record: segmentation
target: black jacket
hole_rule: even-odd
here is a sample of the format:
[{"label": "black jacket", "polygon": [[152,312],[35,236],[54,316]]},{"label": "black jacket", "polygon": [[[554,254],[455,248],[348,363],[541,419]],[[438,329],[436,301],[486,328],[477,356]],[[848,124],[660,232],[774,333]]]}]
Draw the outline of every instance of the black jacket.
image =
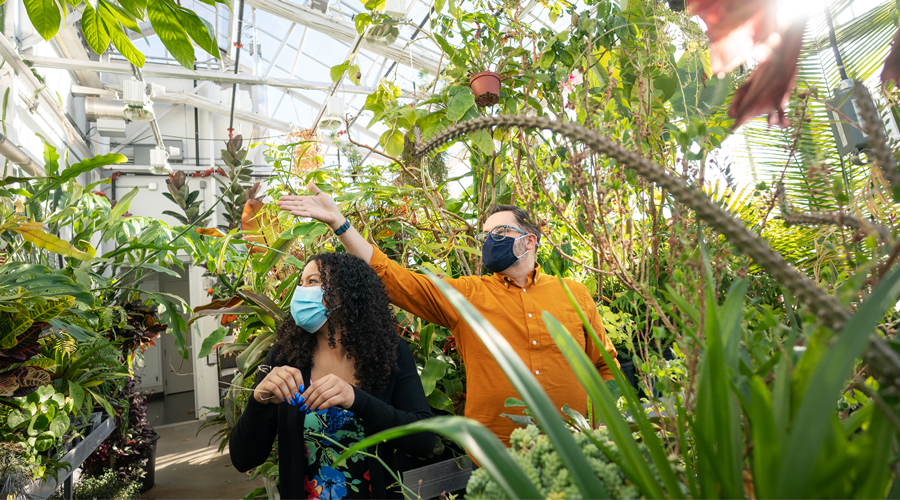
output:
[{"label": "black jacket", "polygon": [[[289,404],[263,404],[250,397],[247,407],[234,428],[229,443],[231,460],[237,470],[244,472],[260,465],[269,457],[277,434],[279,440],[279,491],[283,499],[306,498],[304,483],[306,463],[303,435],[305,414]],[[355,402],[347,409],[362,419],[367,437],[384,430],[432,417],[431,409],[426,399],[413,357],[404,340],[398,338],[397,355],[399,370],[391,377],[385,390],[372,395],[354,387]],[[433,433],[419,433],[378,445],[378,456],[396,472],[394,450],[418,457],[427,457],[434,451],[435,438]],[[373,498],[402,498],[398,487],[387,489],[395,481],[377,460],[367,457]],[[273,347],[262,363],[272,367],[284,365],[279,359],[277,347]],[[310,381],[310,367],[299,367],[305,381]],[[373,447],[366,450],[373,455],[377,451]],[[259,376],[257,384],[264,378]]]}]

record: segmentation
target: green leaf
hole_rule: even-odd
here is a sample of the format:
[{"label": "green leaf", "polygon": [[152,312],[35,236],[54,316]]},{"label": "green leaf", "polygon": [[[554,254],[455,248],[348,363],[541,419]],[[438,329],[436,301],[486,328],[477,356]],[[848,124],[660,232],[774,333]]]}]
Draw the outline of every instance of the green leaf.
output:
[{"label": "green leaf", "polygon": [[[664,498],[665,494],[656,481],[634,439],[630,428],[617,409],[616,401],[588,356],[563,325],[546,311],[542,313],[542,318],[551,336],[569,363],[599,413],[613,440],[617,445],[624,460],[625,475],[634,482],[647,498]],[[644,442],[659,441],[654,432],[644,436]],[[613,362],[610,366],[613,371],[619,371]]]},{"label": "green leaf", "polygon": [[70,380],[68,382],[69,391],[69,395],[74,401],[74,407],[76,410],[81,408],[84,402],[84,389],[77,383]]},{"label": "green leaf", "polygon": [[144,19],[146,16],[147,4],[147,0],[118,0],[118,2],[124,9],[130,13],[135,17],[139,19]]},{"label": "green leaf", "polygon": [[248,348],[238,355],[236,359],[237,367],[240,372],[246,374],[263,358],[275,341],[275,336],[274,332],[268,331],[257,336]]},{"label": "green leaf", "polygon": [[404,147],[404,137],[401,131],[394,130],[387,139],[386,143],[384,145],[386,154],[396,157],[402,154]]},{"label": "green leaf", "polygon": [[367,0],[364,4],[365,9],[371,11],[384,9],[385,5],[385,0]]},{"label": "green leaf", "polygon": [[755,376],[750,380],[751,395],[750,407],[745,410],[750,422],[753,447],[752,461],[754,481],[759,498],[773,498],[775,488],[781,461],[781,450],[779,444],[779,434],[776,429],[771,397],[764,381],[759,376]]},{"label": "green leaf", "polygon": [[13,410],[9,415],[7,419],[7,424],[11,429],[15,430],[20,428],[24,426],[30,422],[30,417],[26,417],[20,410]]},{"label": "green leaf", "polygon": [[53,435],[49,432],[44,432],[37,436],[35,442],[34,447],[36,451],[41,452],[45,451],[52,447],[56,440]]},{"label": "green leaf", "polygon": [[215,31],[213,27],[210,23],[193,12],[180,7],[175,10],[178,14],[178,20],[191,38],[202,49],[217,59],[220,57],[219,48],[215,38]]},{"label": "green leaf", "polygon": [[35,133],[41,140],[44,145],[44,152],[45,170],[48,176],[52,176],[56,174],[59,165],[58,161],[60,157],[56,148],[49,143],[42,135]]},{"label": "green leaf", "polygon": [[451,97],[447,105],[447,112],[446,117],[452,121],[456,122],[463,118],[468,110],[474,106],[475,102],[475,96],[470,92],[460,92]]},{"label": "green leaf", "polygon": [[101,15],[109,19],[114,19],[133,32],[140,33],[141,31],[136,18],[131,13],[116,5],[103,0],[99,0],[100,9]]},{"label": "green leaf", "polygon": [[486,129],[481,129],[469,134],[469,137],[473,144],[486,155],[494,155],[494,142],[489,131]]},{"label": "green leaf", "polygon": [[113,222],[122,217],[127,211],[131,203],[138,193],[138,188],[136,186],[121,198],[118,201],[115,207],[110,210],[108,221]]},{"label": "green leaf", "polygon": [[350,61],[345,61],[344,63],[331,67],[330,71],[330,75],[332,82],[338,82],[350,66]]},{"label": "green leaf", "polygon": [[442,360],[436,357],[429,357],[420,375],[425,396],[430,395],[435,389],[436,384],[445,374],[449,364]]},{"label": "green leaf", "polygon": [[444,7],[446,3],[446,0],[435,0],[434,9],[435,7],[435,12],[436,14],[440,14]]},{"label": "green leaf", "polygon": [[452,412],[453,406],[451,399],[446,394],[440,390],[433,390],[426,398],[430,406],[439,410],[448,411]]},{"label": "green leaf", "polygon": [[816,367],[802,397],[787,441],[777,485],[776,494],[782,497],[798,497],[811,490],[814,469],[827,442],[826,435],[830,432],[835,403],[857,359],[862,353],[886,310],[895,304],[900,290],[900,267],[895,267],[880,282],[838,334],[837,341],[830,347]]},{"label": "green leaf", "polygon": [[[607,366],[609,366],[618,387],[624,396],[632,414],[637,423],[646,444],[650,450],[651,454],[670,496],[674,498],[684,498],[662,445],[645,413],[636,392],[624,376],[609,353],[604,349],[598,349]],[[582,323],[595,345],[603,345],[601,340],[565,282],[560,277],[560,282]],[[608,420],[615,421],[622,418],[615,404],[615,400],[607,400],[607,405],[598,407],[601,412],[606,411]],[[618,435],[622,442],[617,444],[621,449],[629,447],[629,442],[634,441],[620,427]],[[598,384],[599,395],[609,391],[609,387],[604,383],[601,388]],[[632,459],[631,466],[639,469],[643,466]],[[594,404],[605,399],[605,395],[601,400],[592,399]],[[645,484],[645,488],[654,489],[653,485]],[[597,373],[594,368],[592,372]]]},{"label": "green leaf", "polygon": [[102,20],[97,12],[91,7],[89,3],[85,3],[84,9],[81,21],[82,31],[87,42],[93,51],[99,55],[104,53],[108,48],[110,41],[110,37]]},{"label": "green leaf", "polygon": [[435,417],[384,431],[357,442],[342,453],[335,462],[336,466],[343,464],[354,454],[385,441],[422,432],[433,432],[451,439],[467,450],[478,464],[486,469],[509,498],[535,499],[543,497],[534,484],[512,457],[508,450],[491,431],[478,422],[462,417]]},{"label": "green leaf", "polygon": [[361,81],[361,76],[360,69],[358,65],[351,65],[348,69],[348,79],[355,85],[359,85]]},{"label": "green leaf", "polygon": [[204,358],[212,353],[213,346],[224,341],[226,330],[225,328],[218,328],[212,332],[209,336],[204,339],[198,356],[198,359]]},{"label": "green leaf", "polygon": [[52,421],[49,426],[49,431],[55,438],[59,438],[63,436],[70,426],[70,421],[68,416],[63,412],[59,412]]},{"label": "green leaf", "polygon": [[116,415],[115,411],[105,397],[99,395],[90,389],[86,389],[88,393],[92,396],[96,403],[100,405],[107,413],[111,418],[115,419]]},{"label": "green leaf", "polygon": [[143,53],[136,49],[130,39],[125,33],[116,19],[102,18],[105,25],[111,41],[114,47],[130,62],[136,66],[143,67],[145,60]]},{"label": "green leaf", "polygon": [[55,0],[23,0],[24,7],[33,26],[44,40],[49,40],[56,35],[62,22],[62,19],[60,7]]},{"label": "green leaf", "polygon": [[148,7],[149,20],[154,30],[166,48],[179,63],[186,68],[192,69],[195,58],[194,50],[189,37],[185,30],[179,22],[176,13],[166,0],[149,0]]},{"label": "green leaf", "polygon": [[355,16],[354,21],[356,29],[359,35],[363,35],[367,26],[371,23],[371,16],[366,13],[360,13]]},{"label": "green leaf", "polygon": [[608,494],[589,464],[570,431],[566,427],[557,409],[537,380],[509,343],[461,294],[446,283],[432,274],[428,273],[430,279],[472,329],[494,358],[512,384],[525,401],[544,432],[548,437],[571,475],[575,484],[585,498],[608,498]]}]

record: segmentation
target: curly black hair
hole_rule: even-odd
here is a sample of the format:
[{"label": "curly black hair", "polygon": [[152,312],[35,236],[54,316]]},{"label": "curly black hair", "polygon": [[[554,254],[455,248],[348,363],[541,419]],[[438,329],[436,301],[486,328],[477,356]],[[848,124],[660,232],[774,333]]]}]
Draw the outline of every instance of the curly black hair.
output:
[{"label": "curly black hair", "polygon": [[[390,307],[390,303],[386,289],[374,270],[360,258],[349,254],[337,253],[327,253],[311,256],[307,263],[317,261],[324,294],[324,304],[330,314],[327,324],[329,346],[336,348],[335,332],[340,332],[340,343],[346,350],[348,358],[354,360],[356,377],[360,389],[370,393],[385,389],[391,376],[398,370],[397,359],[398,325]],[[282,362],[299,367],[312,367],[317,336],[299,327],[289,315],[276,331],[276,345]]]}]

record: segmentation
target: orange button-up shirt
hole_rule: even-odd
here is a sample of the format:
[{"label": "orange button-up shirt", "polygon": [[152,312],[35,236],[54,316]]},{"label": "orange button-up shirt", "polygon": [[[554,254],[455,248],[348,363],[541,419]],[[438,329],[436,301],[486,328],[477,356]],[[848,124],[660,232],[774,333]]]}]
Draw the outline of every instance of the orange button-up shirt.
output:
[{"label": "orange button-up shirt", "polygon": [[[551,337],[541,317],[542,311],[547,311],[563,324],[592,360],[605,381],[613,377],[557,278],[543,275],[538,265],[528,276],[526,287],[520,288],[510,278],[497,274],[479,277],[473,276],[444,280],[465,297],[506,339],[535,376],[558,408],[566,405],[586,415],[587,395],[566,359]],[[447,328],[453,333],[467,373],[467,388],[465,416],[478,421],[490,429],[508,446],[509,434],[518,426],[500,413],[515,413],[503,405],[508,397],[521,398],[499,366],[462,317],[426,276],[411,271],[391,260],[376,247],[370,265],[382,279],[393,304],[425,320]],[[609,354],[615,359],[616,350],[607,337],[598,311],[586,286],[571,280],[565,280]]]}]

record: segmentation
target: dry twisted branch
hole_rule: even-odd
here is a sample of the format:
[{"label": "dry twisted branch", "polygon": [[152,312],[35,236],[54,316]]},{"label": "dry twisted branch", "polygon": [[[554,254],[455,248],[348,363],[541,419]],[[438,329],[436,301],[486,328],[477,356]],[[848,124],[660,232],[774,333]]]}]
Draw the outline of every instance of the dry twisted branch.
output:
[{"label": "dry twisted branch", "polygon": [[900,201],[900,173],[886,139],[881,118],[873,105],[873,100],[867,88],[861,82],[855,82],[854,91],[857,97],[857,104],[862,122],[866,133],[872,145],[872,151],[885,177],[891,186],[893,191],[895,201]]},{"label": "dry twisted branch", "polygon": [[890,235],[890,231],[882,225],[861,218],[843,211],[830,211],[803,213],[796,213],[791,210],[785,198],[785,191],[783,186],[779,186],[777,194],[782,216],[786,226],[797,225],[823,226],[830,225],[845,226],[869,234],[876,234],[884,242],[888,242]]},{"label": "dry twisted branch", "polygon": [[742,223],[713,203],[704,195],[680,179],[672,175],[664,168],[577,124],[555,121],[545,117],[503,115],[494,117],[480,117],[451,127],[413,150],[416,156],[421,156],[458,137],[471,132],[496,126],[505,128],[514,127],[548,130],[565,136],[572,140],[581,142],[595,151],[605,155],[630,168],[667,191],[675,198],[696,212],[698,217],[724,236],[737,248],[751,257],[801,301],[809,305],[813,311],[826,325],[838,331],[850,316],[851,312],[834,298],[796,270],[780,255]]}]

